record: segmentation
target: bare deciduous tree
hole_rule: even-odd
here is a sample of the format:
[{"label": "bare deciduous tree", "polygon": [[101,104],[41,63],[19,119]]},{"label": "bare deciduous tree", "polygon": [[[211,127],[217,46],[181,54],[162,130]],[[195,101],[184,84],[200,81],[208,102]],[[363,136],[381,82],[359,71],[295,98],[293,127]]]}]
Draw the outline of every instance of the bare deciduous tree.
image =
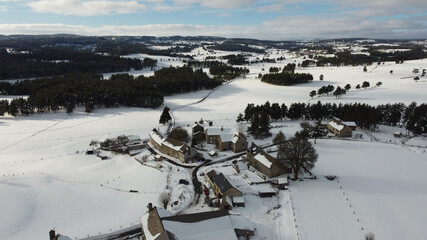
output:
[{"label": "bare deciduous tree", "polygon": [[279,145],[278,159],[284,166],[292,168],[294,172],[294,179],[298,179],[298,174],[304,170],[310,170],[314,167],[316,160],[317,162],[318,155],[310,142],[306,139],[299,139],[294,138],[284,143]]},{"label": "bare deciduous tree", "polygon": [[170,201],[171,201],[171,197],[170,192],[164,192],[159,196],[158,203],[162,205],[164,209],[167,209],[167,207]]}]

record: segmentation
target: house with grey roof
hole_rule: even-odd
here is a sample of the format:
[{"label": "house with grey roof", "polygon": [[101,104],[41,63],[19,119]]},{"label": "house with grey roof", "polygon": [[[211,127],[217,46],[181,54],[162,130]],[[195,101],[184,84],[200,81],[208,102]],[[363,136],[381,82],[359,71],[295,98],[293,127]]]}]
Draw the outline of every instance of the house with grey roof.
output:
[{"label": "house with grey roof", "polygon": [[224,175],[223,173],[217,174],[216,170],[212,170],[205,174],[208,182],[218,200],[220,200],[220,209],[230,209],[234,206],[245,206],[242,192],[232,185]]},{"label": "house with grey roof", "polygon": [[[266,176],[270,178],[279,176],[283,174],[288,174],[292,173],[292,169],[283,165],[277,158],[277,157],[273,156],[266,152],[260,147],[253,143],[247,152],[246,158],[249,164],[254,168]],[[276,155],[277,156],[277,152]]]},{"label": "house with grey roof", "polygon": [[255,228],[252,223],[248,221],[245,217],[239,216],[231,216],[228,211],[224,210],[171,216],[166,216],[163,214],[164,210],[153,207],[149,203],[149,210],[141,217],[142,235],[142,240],[174,240],[181,239],[194,240],[198,239],[209,240],[225,239],[230,240],[236,240],[240,237],[247,237],[254,236]]},{"label": "house with grey roof", "polygon": [[169,137],[165,137],[155,129],[149,134],[149,143],[161,153],[168,156],[179,160],[186,163],[198,160],[203,156],[193,148],[187,144]]},{"label": "house with grey roof", "polygon": [[225,127],[217,128],[213,127],[205,129],[206,142],[209,144],[215,144],[218,150],[223,151],[231,150],[234,152],[241,152],[247,150],[247,140],[243,133],[237,131],[232,128],[223,128]]}]

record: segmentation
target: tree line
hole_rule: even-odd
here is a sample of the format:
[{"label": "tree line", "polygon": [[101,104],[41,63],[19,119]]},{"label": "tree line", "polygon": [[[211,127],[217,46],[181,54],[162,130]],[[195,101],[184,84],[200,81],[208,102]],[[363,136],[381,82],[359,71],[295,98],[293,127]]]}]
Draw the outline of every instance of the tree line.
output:
[{"label": "tree line", "polygon": [[313,76],[311,74],[307,73],[295,73],[295,69],[296,65],[292,63],[288,64],[283,68],[282,72],[278,73],[279,69],[270,69],[268,70],[273,72],[272,73],[268,73],[261,76],[261,81],[269,83],[276,85],[281,85],[288,86],[298,84],[311,82],[313,80]]},{"label": "tree line", "polygon": [[43,79],[20,81],[14,84],[6,82],[0,84],[0,92],[7,95],[29,95],[27,99],[22,98],[18,98],[11,101],[10,104],[6,101],[0,101],[0,115],[4,115],[6,112],[13,116],[22,115],[28,115],[37,112],[42,112],[57,111],[65,108],[67,113],[71,113],[78,106],[84,106],[86,112],[90,112],[94,109],[100,107],[109,107],[128,106],[137,107],[158,108],[163,104],[164,96],[178,93],[182,93],[213,88],[221,84],[220,81],[209,78],[206,73],[199,70],[193,71],[191,67],[170,68],[165,68],[155,72],[154,76],[148,77],[141,76],[137,77],[127,74],[122,74],[114,75],[108,80],[103,80],[101,75],[91,74],[70,74],[62,76]]},{"label": "tree line", "polygon": [[251,47],[246,44],[234,43],[230,42],[226,42],[221,44],[216,44],[212,46],[209,46],[209,49],[224,51],[239,51],[243,52],[260,53],[265,53],[265,50],[261,48],[255,48]]},{"label": "tree line", "polygon": [[347,66],[370,65],[375,62],[394,61],[397,63],[401,63],[407,60],[411,60],[422,59],[427,58],[427,53],[421,48],[415,48],[409,51],[383,52],[379,51],[375,48],[371,48],[369,51],[369,55],[363,54],[353,54],[349,51],[335,53],[335,57],[316,56],[312,59],[308,59],[303,61],[300,66],[302,67],[317,66],[325,66],[329,65],[334,66]]},{"label": "tree line", "polygon": [[[349,104],[321,103],[319,100],[316,104],[296,103],[292,103],[289,107],[284,104],[275,103],[271,104],[268,102],[262,105],[256,105],[249,103],[244,111],[244,114],[240,113],[237,118],[237,122],[247,121],[248,122],[259,122],[261,117],[266,118],[263,123],[271,121],[276,121],[284,119],[299,120],[328,120],[332,117],[337,117],[345,121],[354,121],[359,127],[367,129],[374,129],[379,124],[389,125],[394,126],[400,124],[406,124],[406,129],[418,134],[427,133],[427,104],[424,103],[419,105],[414,102],[407,106],[403,103],[385,104],[374,106],[358,103]],[[262,134],[267,134],[269,129],[266,125],[261,127],[266,130]]]},{"label": "tree line", "polygon": [[143,61],[139,59],[124,58],[117,56],[106,56],[93,53],[87,50],[80,50],[64,47],[43,47],[30,50],[32,51],[14,52],[0,51],[0,79],[36,78],[41,77],[46,77],[57,76],[72,73],[92,73],[115,72],[128,71],[132,69],[140,70],[145,67],[153,67],[157,65],[157,60],[145,58]]}]

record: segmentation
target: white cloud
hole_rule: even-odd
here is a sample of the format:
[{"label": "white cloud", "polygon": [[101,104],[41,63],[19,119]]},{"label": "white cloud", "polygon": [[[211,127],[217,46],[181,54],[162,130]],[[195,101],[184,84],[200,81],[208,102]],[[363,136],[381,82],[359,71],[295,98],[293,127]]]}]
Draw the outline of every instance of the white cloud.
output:
[{"label": "white cloud", "polygon": [[389,16],[400,14],[406,14],[425,13],[427,6],[427,1],[423,0],[374,0],[376,1],[368,0],[325,0],[320,2],[313,0],[267,0],[257,6],[257,10],[260,12],[270,12],[289,11],[291,4],[297,4],[306,3],[321,4],[325,6],[331,5],[329,11],[323,12],[328,14],[343,15],[350,14],[355,16],[366,17]]},{"label": "white cloud", "polygon": [[212,8],[216,8],[229,9],[243,7],[248,7],[254,4],[255,4],[256,0],[171,0],[177,4],[184,5],[199,4],[200,6]]},{"label": "white cloud", "polygon": [[117,14],[132,13],[146,10],[146,6],[134,0],[130,1],[118,1],[96,0],[85,1],[81,0],[40,0],[34,1],[25,4],[37,12],[44,13],[51,13],[65,15],[91,16],[98,15],[104,15],[116,13]]},{"label": "white cloud", "polygon": [[278,33],[284,38],[293,39],[318,38],[330,38],[353,37],[387,38],[422,38],[427,36],[427,30],[425,25],[419,24],[415,24],[408,19],[402,19],[398,20],[394,19],[382,20],[371,20],[363,18],[349,17],[330,18],[324,17],[301,16],[293,17],[279,17],[271,21],[263,22],[261,29],[266,29],[266,31],[270,31]]},{"label": "white cloud", "polygon": [[234,37],[253,38],[271,40],[288,40],[318,38],[323,39],[350,37],[389,38],[425,38],[427,35],[427,29],[425,23],[413,19],[387,20],[379,21],[350,17],[334,18],[303,16],[294,16],[292,17],[279,17],[273,20],[265,22],[259,25],[246,27],[234,26],[197,25],[183,24],[155,24],[135,26],[129,26],[125,25],[92,27],[81,25],[51,24],[0,24],[0,34],[50,34],[65,33],[85,35],[126,35],[141,36],[145,35],[156,36],[170,36],[174,35],[189,36],[211,36]]}]

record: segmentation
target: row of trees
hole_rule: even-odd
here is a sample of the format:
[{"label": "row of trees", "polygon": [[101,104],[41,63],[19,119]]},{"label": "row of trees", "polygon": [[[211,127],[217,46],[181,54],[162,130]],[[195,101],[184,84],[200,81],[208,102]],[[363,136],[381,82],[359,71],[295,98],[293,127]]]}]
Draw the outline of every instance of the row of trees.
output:
[{"label": "row of trees", "polygon": [[209,49],[224,51],[239,51],[244,52],[261,53],[265,53],[265,50],[261,48],[255,48],[251,47],[246,44],[235,43],[231,42],[223,42],[225,43],[218,44],[211,46],[209,46]]},{"label": "row of trees", "polygon": [[16,84],[6,83],[0,86],[0,91],[8,94],[19,93],[30,96],[26,99],[20,98],[12,100],[9,105],[5,100],[0,103],[0,107],[2,109],[2,115],[7,112],[13,116],[20,115],[27,115],[36,112],[58,111],[65,108],[70,114],[76,106],[84,106],[86,112],[90,112],[97,107],[108,107],[127,106],[157,108],[163,104],[163,96],[174,94],[213,88],[221,84],[221,82],[210,78],[200,70],[193,71],[190,67],[182,67],[180,68],[166,68],[155,72],[154,76],[148,77],[140,76],[135,78],[132,75],[124,74],[113,75],[110,80],[103,80],[101,76],[90,74],[73,74],[45,79],[30,80],[14,83]]},{"label": "row of trees", "polygon": [[236,55],[232,54],[231,55],[227,55],[222,57],[223,59],[227,59],[227,63],[231,65],[244,65],[250,63],[246,60],[245,55],[239,54]]},{"label": "row of trees", "polygon": [[316,56],[312,59],[308,59],[303,61],[300,66],[302,67],[317,66],[325,66],[329,65],[336,66],[346,66],[350,65],[354,66],[363,65],[370,65],[376,62],[394,61],[397,63],[402,63],[406,60],[411,60],[427,58],[427,53],[421,48],[415,48],[409,51],[404,51],[388,52],[380,51],[375,48],[369,49],[369,55],[363,54],[353,54],[349,51],[347,51],[336,53],[334,57]]},{"label": "row of trees", "polygon": [[203,62],[195,60],[188,60],[186,65],[195,68],[199,68],[208,67],[211,74],[222,80],[226,80],[235,79],[233,78],[244,76],[249,73],[249,69],[245,67],[234,67],[230,65],[220,61],[215,60],[213,61],[203,61]]},{"label": "row of trees", "polygon": [[[247,121],[248,122],[257,122],[256,118],[260,119],[261,117],[266,118],[268,122],[284,119],[299,120],[326,120],[332,117],[338,117],[346,121],[354,121],[360,128],[373,129],[379,124],[393,125],[402,124],[406,124],[407,129],[417,134],[427,133],[427,104],[424,103],[419,106],[414,102],[407,106],[402,103],[377,105],[376,107],[365,104],[356,103],[352,104],[334,104],[328,103],[322,104],[320,101],[315,104],[293,103],[288,107],[284,104],[272,103],[267,102],[262,105],[255,105],[251,103],[247,105],[244,114],[240,113],[237,118],[237,122]],[[269,129],[266,126],[262,129]]]},{"label": "row of trees", "polygon": [[95,54],[90,51],[61,47],[42,47],[28,52],[14,53],[4,53],[0,54],[0,79],[6,79],[29,78],[57,76],[72,73],[96,73],[113,72],[128,71],[132,69],[140,70],[145,67],[155,67],[158,61],[151,59],[146,59],[142,61],[139,59],[124,58],[117,56],[107,56]]},{"label": "row of trees", "polygon": [[221,79],[227,80],[234,79],[234,78],[244,76],[249,73],[249,69],[240,67],[234,67],[224,64],[220,64],[222,65],[217,65],[211,66],[209,70],[211,74],[217,76]]},{"label": "row of trees", "polygon": [[[331,85],[323,86],[316,91],[316,90],[311,91],[308,95],[312,98],[317,95],[320,96],[329,95],[329,93],[333,93],[333,95],[337,98],[338,98],[345,94],[351,89],[351,84],[347,84],[343,87],[338,86],[336,89],[335,87]],[[363,85],[357,84],[355,88],[358,90],[361,88],[367,89],[366,88],[370,87],[370,83],[367,81],[365,81],[361,84]],[[378,87],[382,85],[382,81],[381,83],[380,81],[376,83],[377,88]]]}]

